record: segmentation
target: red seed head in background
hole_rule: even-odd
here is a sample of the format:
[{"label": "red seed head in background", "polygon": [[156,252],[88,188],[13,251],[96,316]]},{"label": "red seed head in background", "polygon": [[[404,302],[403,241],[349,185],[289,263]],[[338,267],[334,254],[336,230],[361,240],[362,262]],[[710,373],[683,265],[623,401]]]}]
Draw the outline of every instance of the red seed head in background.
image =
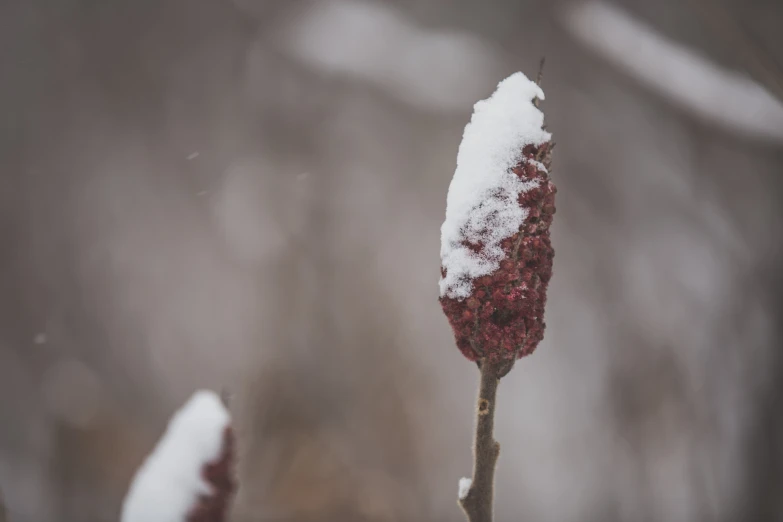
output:
[{"label": "red seed head in background", "polygon": [[212,494],[200,496],[188,515],[187,522],[224,522],[228,520],[227,513],[235,490],[234,467],[234,439],[233,432],[230,427],[226,427],[223,433],[223,443],[220,455],[218,459],[203,466],[202,471],[202,478],[212,489]]}]

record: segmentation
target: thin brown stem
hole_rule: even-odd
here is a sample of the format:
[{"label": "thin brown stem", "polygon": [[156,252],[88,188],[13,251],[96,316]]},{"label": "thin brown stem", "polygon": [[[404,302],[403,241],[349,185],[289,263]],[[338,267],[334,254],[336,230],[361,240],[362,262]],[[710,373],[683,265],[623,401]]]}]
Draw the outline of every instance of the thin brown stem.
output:
[{"label": "thin brown stem", "polygon": [[5,506],[3,501],[2,492],[0,492],[0,522],[8,522],[7,514],[6,511]]},{"label": "thin brown stem", "polygon": [[494,418],[496,406],[496,394],[499,381],[499,368],[483,360],[480,365],[481,375],[478,400],[476,429],[474,445],[474,464],[472,481],[467,493],[464,497],[459,499],[459,503],[466,514],[469,522],[492,522],[493,514],[494,479],[495,469],[500,449],[499,443],[494,440]]}]

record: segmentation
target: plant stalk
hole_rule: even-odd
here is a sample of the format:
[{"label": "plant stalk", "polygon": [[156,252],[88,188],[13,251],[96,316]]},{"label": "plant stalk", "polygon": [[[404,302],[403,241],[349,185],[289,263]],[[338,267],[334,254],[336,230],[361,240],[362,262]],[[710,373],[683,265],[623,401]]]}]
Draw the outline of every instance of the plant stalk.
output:
[{"label": "plant stalk", "polygon": [[496,395],[499,382],[499,368],[482,359],[480,367],[480,381],[477,412],[476,430],[474,444],[474,461],[472,482],[467,494],[464,498],[459,499],[459,503],[466,515],[469,522],[492,522],[493,516],[494,479],[496,464],[500,449],[499,443],[494,440],[494,418],[496,406]]}]

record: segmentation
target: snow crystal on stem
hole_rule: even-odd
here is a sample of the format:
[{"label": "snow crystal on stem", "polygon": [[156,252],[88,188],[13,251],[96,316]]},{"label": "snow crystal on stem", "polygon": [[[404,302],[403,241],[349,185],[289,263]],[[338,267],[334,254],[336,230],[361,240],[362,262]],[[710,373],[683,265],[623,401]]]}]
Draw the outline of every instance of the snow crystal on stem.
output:
[{"label": "snow crystal on stem", "polygon": [[[518,232],[526,217],[526,210],[518,204],[519,194],[530,190],[536,183],[526,183],[509,170],[523,159],[522,149],[526,144],[539,145],[550,140],[550,134],[542,129],[544,116],[533,103],[534,98],[544,99],[544,93],[537,84],[531,81],[522,72],[517,72],[499,83],[497,89],[492,96],[475,104],[472,118],[465,128],[457,159],[457,167],[448,192],[446,217],[441,229],[441,258],[445,276],[440,279],[440,295],[463,300],[470,294],[473,280],[496,270],[504,256],[500,242]],[[468,244],[483,245],[478,254]]]},{"label": "snow crystal on stem", "polygon": [[198,391],[190,399],[171,419],[165,432],[158,444],[139,469],[132,482],[122,508],[121,522],[185,522],[191,510],[201,496],[213,493],[211,486],[203,479],[202,470],[205,465],[219,459],[224,439],[224,433],[230,422],[230,416],[217,394],[210,391]]},{"label": "snow crystal on stem", "polygon": [[463,478],[459,479],[458,488],[458,498],[463,501],[467,496],[469,491],[472,484],[472,478]]}]

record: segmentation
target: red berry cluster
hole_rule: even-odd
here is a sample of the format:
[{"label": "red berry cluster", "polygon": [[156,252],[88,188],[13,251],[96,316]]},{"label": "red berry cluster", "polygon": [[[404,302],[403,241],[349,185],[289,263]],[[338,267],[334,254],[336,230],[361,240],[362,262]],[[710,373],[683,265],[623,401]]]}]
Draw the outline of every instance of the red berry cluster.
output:
[{"label": "red berry cluster", "polygon": [[[547,287],[551,277],[554,252],[551,245],[549,229],[555,212],[554,200],[556,189],[547,172],[551,164],[551,141],[538,146],[528,145],[523,148],[523,158],[512,170],[523,182],[537,181],[539,185],[519,195],[518,204],[529,212],[518,232],[500,243],[505,255],[495,273],[474,279],[470,296],[460,300],[444,296],[440,298],[441,305],[453,329],[458,347],[467,358],[473,361],[485,360],[500,367],[500,377],[510,370],[515,360],[533,352],[545,333],[544,313]],[[462,243],[478,255],[483,251],[482,243]]]},{"label": "red berry cluster", "polygon": [[223,434],[223,443],[220,456],[214,461],[206,464],[202,469],[202,476],[212,489],[212,494],[201,496],[188,515],[187,522],[223,522],[228,520],[227,513],[230,501],[235,488],[235,484],[233,476],[234,448],[234,436],[230,427],[226,427]]}]

